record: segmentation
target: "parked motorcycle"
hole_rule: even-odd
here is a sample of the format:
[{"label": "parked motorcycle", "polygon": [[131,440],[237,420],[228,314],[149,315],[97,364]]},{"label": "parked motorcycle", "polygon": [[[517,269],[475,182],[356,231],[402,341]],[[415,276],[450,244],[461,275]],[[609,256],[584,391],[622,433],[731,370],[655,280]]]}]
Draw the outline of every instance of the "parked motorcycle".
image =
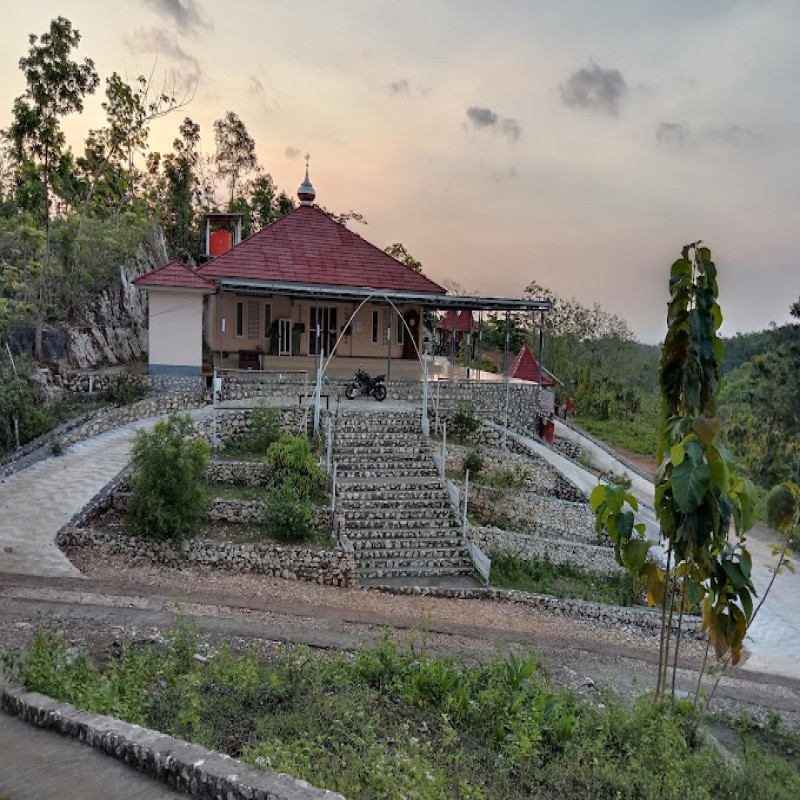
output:
[{"label": "parked motorcycle", "polygon": [[345,394],[348,399],[353,399],[360,394],[368,396],[372,396],[378,401],[383,401],[387,393],[386,387],[384,383],[385,375],[381,374],[373,378],[359,367],[356,372],[352,381],[346,389]]}]

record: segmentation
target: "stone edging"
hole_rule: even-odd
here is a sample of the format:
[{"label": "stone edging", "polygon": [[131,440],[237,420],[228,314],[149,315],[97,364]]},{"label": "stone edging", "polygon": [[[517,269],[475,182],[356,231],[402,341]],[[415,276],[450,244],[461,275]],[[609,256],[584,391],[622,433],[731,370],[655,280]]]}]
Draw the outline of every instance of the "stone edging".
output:
[{"label": "stone edging", "polygon": [[201,800],[315,800],[345,800],[340,794],[317,788],[306,782],[281,773],[262,771],[227,756],[167,735],[107,716],[77,710],[74,706],[16,687],[8,687],[1,693],[0,706],[4,711],[36,726],[70,736],[115,758],[179,791]]},{"label": "stone edging", "polygon": [[[565,599],[511,590],[488,588],[461,589],[457,588],[410,587],[371,587],[379,591],[392,594],[461,599],[476,599],[506,602],[567,617],[579,623],[609,627],[628,627],[646,635],[658,636],[661,628],[661,610],[639,607],[623,607],[572,599]],[[706,639],[701,629],[701,619],[694,617],[683,617],[683,636],[694,639]],[[673,623],[673,630],[677,630],[677,618]]]}]

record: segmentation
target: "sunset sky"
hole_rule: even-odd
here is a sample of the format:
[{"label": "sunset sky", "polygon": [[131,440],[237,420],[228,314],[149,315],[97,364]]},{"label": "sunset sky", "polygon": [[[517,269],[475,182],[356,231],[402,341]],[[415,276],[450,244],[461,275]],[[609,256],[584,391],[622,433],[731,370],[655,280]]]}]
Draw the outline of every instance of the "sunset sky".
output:
[{"label": "sunset sky", "polygon": [[[310,175],[319,203],[334,211],[357,210],[369,223],[350,227],[379,247],[401,240],[434,280],[452,279],[471,291],[494,296],[518,297],[530,281],[622,315],[640,339],[654,344],[664,337],[668,268],[684,243],[702,238],[712,250],[719,269],[725,335],[789,321],[788,307],[800,294],[800,7],[798,0],[496,0],[492,3],[473,0],[306,0],[302,2],[175,0],[30,0],[6,8],[0,34],[0,127],[7,127],[14,98],[25,89],[16,62],[28,51],[27,34],[45,32],[53,16],[65,15],[83,35],[78,57],[93,57],[103,82],[114,70],[131,80],[142,72],[197,87],[186,111],[155,123],[150,145],[167,151],[185,114],[200,123],[204,152],[213,153],[212,123],[230,109],[241,117],[256,142],[260,163],[293,196],[304,175],[303,154],[311,153]],[[71,144],[79,147],[88,129],[102,125],[102,89],[65,127]]]}]

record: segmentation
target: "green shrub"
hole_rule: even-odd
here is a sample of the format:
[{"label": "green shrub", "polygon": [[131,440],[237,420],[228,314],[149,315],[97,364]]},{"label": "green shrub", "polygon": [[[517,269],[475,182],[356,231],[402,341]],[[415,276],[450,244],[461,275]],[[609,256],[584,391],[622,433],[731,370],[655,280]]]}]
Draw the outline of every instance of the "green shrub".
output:
[{"label": "green shrub", "polygon": [[179,539],[203,518],[209,502],[205,479],[210,447],[201,439],[194,436],[194,427],[189,416],[173,413],[167,420],[158,422],[151,433],[138,431],[133,445],[132,460],[131,496],[129,501],[127,523],[133,531],[158,539]]},{"label": "green shrub", "polygon": [[234,455],[264,456],[272,444],[281,438],[281,415],[278,409],[260,403],[252,409],[249,420],[249,429],[244,433],[229,442],[225,449],[227,453]]},{"label": "green shrub", "polygon": [[530,473],[519,464],[514,464],[513,468],[500,468],[485,476],[483,482],[493,487],[503,489],[520,489],[524,488]]},{"label": "green shrub", "polygon": [[106,388],[101,394],[102,399],[106,402],[114,405],[123,406],[131,405],[145,397],[149,393],[150,389],[148,382],[142,377],[125,374],[120,374],[110,381]]},{"label": "green shrub", "polygon": [[460,441],[464,441],[466,439],[480,427],[481,421],[475,412],[472,406],[460,402],[454,415],[451,424],[451,432],[454,438]]},{"label": "green shrub", "polygon": [[316,534],[314,523],[314,517],[311,504],[308,499],[304,499],[294,484],[287,481],[280,485],[272,486],[268,489],[266,499],[264,503],[263,522],[267,533],[272,537],[280,541],[289,542],[299,542],[308,541],[314,538]]},{"label": "green shrub", "polygon": [[469,450],[465,457],[463,465],[464,472],[469,471],[471,477],[477,476],[482,470],[484,463],[483,454],[476,448]]},{"label": "green shrub", "polygon": [[279,486],[285,483],[291,484],[297,491],[298,496],[303,500],[311,500],[321,487],[324,475],[312,453],[309,441],[305,438],[286,433],[280,439],[269,446],[265,457],[271,471],[273,485]]}]

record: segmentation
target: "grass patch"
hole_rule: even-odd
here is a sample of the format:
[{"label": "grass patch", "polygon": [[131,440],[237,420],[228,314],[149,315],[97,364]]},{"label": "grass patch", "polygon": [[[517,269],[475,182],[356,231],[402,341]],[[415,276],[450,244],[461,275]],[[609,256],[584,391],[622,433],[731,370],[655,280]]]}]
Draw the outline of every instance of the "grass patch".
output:
[{"label": "grass patch", "polygon": [[192,632],[180,628],[170,635],[166,646],[141,648],[126,643],[107,663],[97,667],[86,654],[70,650],[65,639],[53,630],[40,633],[26,654],[6,660],[13,678],[34,690],[96,712],[114,715],[228,753],[261,768],[287,773],[354,798],[422,798],[426,800],[505,798],[644,798],[729,798],[782,800],[800,796],[800,776],[792,764],[763,748],[747,729],[741,732],[745,744],[738,762],[730,765],[703,735],[688,739],[690,704],[655,705],[645,697],[628,709],[608,691],[600,703],[583,702],[571,691],[554,689],[538,669],[534,655],[466,664],[449,657],[434,657],[416,647],[398,648],[389,636],[351,656],[333,652],[315,656],[304,648],[284,647],[275,661],[261,664],[252,652],[236,658],[224,645],[203,664],[193,657],[205,648]]},{"label": "grass patch", "polygon": [[547,559],[523,559],[511,552],[502,550],[492,550],[490,584],[495,587],[549,595],[561,598],[571,598],[623,606],[632,606],[640,603],[633,589],[631,577],[625,573],[612,577],[598,576],[568,564],[555,564]]},{"label": "grass patch", "polygon": [[654,458],[658,445],[658,437],[657,426],[646,420],[637,419],[629,421],[615,420],[607,420],[601,421],[583,417],[576,419],[576,423],[583,429],[612,446],[617,445],[637,454]]}]

